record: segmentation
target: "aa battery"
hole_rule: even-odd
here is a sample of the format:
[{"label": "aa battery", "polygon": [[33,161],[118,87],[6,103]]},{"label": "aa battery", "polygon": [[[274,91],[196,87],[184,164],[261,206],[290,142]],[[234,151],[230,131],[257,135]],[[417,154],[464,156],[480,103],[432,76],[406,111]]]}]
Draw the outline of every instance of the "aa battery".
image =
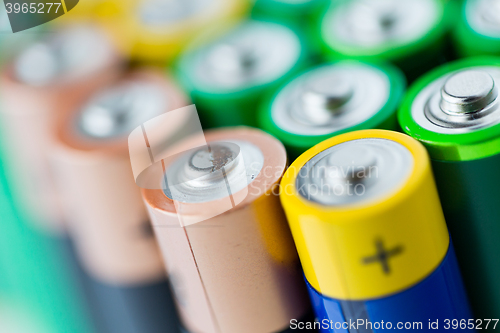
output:
[{"label": "aa battery", "polygon": [[[394,330],[399,322],[422,322],[422,330],[428,330],[429,322],[457,319],[467,321],[471,316],[456,260],[444,219],[426,150],[420,143],[403,134],[382,130],[364,130],[344,134],[322,142],[299,157],[286,172],[281,183],[281,198],[299,254],[313,303],[320,323],[325,319],[332,322],[325,332],[377,332],[390,327]],[[345,327],[345,323],[364,322],[353,330],[351,326]],[[367,321],[379,326],[366,326]]]},{"label": "aa battery", "polygon": [[500,185],[498,170],[500,163],[500,114],[498,102],[498,86],[500,82],[500,58],[471,58],[442,66],[423,77],[411,87],[399,113],[399,121],[405,132],[419,140],[425,145],[431,156],[437,184],[447,223],[450,230],[473,309],[477,318],[500,318],[500,287],[495,281],[500,272],[500,262],[498,257],[500,229],[500,211],[498,203],[497,189]]},{"label": "aa battery", "polygon": [[208,45],[197,47],[188,51],[181,56],[177,70],[177,76],[196,104],[204,127],[243,125],[256,125],[257,121],[256,111],[264,95],[271,93],[301,70],[307,61],[304,43],[294,31],[284,25],[263,21],[247,21],[237,26],[234,30]]},{"label": "aa battery", "polygon": [[454,37],[455,45],[459,53],[463,56],[500,55],[500,2],[493,0],[468,0],[463,1],[459,21],[456,25],[454,31]]},{"label": "aa battery", "polygon": [[101,30],[87,26],[73,26],[32,43],[12,60],[4,66],[0,76],[0,95],[2,127],[2,139],[6,142],[4,146],[8,177],[16,200],[19,205],[25,207],[22,212],[25,217],[46,229],[60,232],[62,220],[56,192],[53,185],[53,179],[47,158],[48,148],[53,140],[53,136],[58,110],[77,104],[94,90],[108,83],[121,72],[122,58]]},{"label": "aa battery", "polygon": [[395,62],[402,69],[410,81],[414,79],[445,60],[444,55],[445,38],[454,17],[455,7],[452,1],[438,0],[342,0],[333,2],[330,8],[322,18],[320,32],[326,56],[332,58],[344,58],[375,59]]},{"label": "aa battery", "polygon": [[284,86],[278,92],[261,110],[260,119],[261,127],[278,138],[284,143],[289,155],[292,160],[308,149],[334,135],[356,130],[373,128],[390,129],[396,129],[396,111],[403,96],[406,84],[403,73],[394,66],[387,64],[375,64],[353,60],[343,60],[318,67],[299,75]]},{"label": "aa battery", "polygon": [[56,132],[56,139],[53,144],[51,156],[59,190],[64,200],[64,212],[66,221],[78,255],[88,276],[92,300],[100,313],[104,332],[136,333],[149,332],[178,332],[178,323],[160,255],[138,187],[135,183],[128,153],[128,134],[137,126],[154,117],[187,104],[187,98],[163,73],[152,70],[139,70],[125,75],[103,89],[97,90],[85,101],[70,110],[67,117],[62,117]]},{"label": "aa battery", "polygon": [[165,179],[162,175],[156,181],[163,184],[163,189],[144,189],[143,194],[169,274],[172,278],[178,308],[186,328],[191,332],[216,333],[256,333],[281,332],[289,327],[291,318],[302,319],[310,308],[303,282],[297,254],[276,191],[276,187],[286,167],[287,160],[285,149],[279,141],[260,130],[241,127],[213,131],[205,133],[207,145],[195,148],[198,141],[189,139],[182,143],[176,151],[185,151],[165,164]]}]

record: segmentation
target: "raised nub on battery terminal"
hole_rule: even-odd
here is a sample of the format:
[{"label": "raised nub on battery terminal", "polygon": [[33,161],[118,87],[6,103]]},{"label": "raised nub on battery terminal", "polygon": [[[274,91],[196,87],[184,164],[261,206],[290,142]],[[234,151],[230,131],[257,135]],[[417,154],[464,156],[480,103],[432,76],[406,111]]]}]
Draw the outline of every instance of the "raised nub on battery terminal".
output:
[{"label": "raised nub on battery terminal", "polygon": [[493,79],[487,72],[472,70],[467,70],[453,75],[446,81],[441,90],[441,99],[440,106],[442,111],[450,115],[457,115],[477,112],[483,109],[496,99],[498,93]]},{"label": "raised nub on battery terminal", "polygon": [[295,118],[300,121],[315,125],[321,125],[328,124],[333,117],[341,115],[346,111],[344,107],[352,98],[354,93],[354,89],[352,81],[344,75],[336,76],[327,76],[313,80],[305,81],[302,88],[301,101],[302,105],[301,112],[294,112]]}]

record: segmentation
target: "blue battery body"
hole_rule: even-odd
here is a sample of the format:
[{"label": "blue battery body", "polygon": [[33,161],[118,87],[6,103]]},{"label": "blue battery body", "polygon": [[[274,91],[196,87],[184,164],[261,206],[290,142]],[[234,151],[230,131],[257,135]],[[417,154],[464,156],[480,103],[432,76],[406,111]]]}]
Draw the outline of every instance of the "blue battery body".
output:
[{"label": "blue battery body", "polygon": [[[389,329],[429,332],[474,331],[475,322],[472,316],[466,293],[464,288],[453,246],[450,241],[450,245],[444,259],[436,269],[427,277],[415,285],[399,293],[382,298],[360,301],[341,300],[330,298],[319,293],[306,281],[321,333],[354,333],[385,332]],[[353,323],[361,323],[369,321],[373,325],[354,325]],[[455,325],[459,325],[456,329],[452,329]],[[387,327],[389,322],[392,328]],[[422,323],[421,328],[417,323]],[[401,328],[397,328],[400,322]],[[380,326],[383,320],[384,325]],[[464,330],[463,325],[467,326]]]}]

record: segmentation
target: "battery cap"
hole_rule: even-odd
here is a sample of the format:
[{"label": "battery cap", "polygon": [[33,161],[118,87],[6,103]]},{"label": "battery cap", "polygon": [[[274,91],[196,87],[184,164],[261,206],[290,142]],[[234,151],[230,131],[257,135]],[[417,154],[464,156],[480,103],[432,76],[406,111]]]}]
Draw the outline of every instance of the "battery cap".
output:
[{"label": "battery cap", "polygon": [[441,89],[441,108],[445,113],[452,114],[459,114],[476,112],[484,108],[492,102],[496,98],[498,94],[495,88],[495,83],[492,77],[487,72],[475,70],[466,70],[450,76]]}]

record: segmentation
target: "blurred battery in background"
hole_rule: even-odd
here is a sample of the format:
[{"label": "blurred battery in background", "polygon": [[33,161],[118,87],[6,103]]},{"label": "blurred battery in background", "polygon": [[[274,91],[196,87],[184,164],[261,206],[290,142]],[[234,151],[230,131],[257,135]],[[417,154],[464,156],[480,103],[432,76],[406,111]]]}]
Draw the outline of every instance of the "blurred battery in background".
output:
[{"label": "blurred battery in background", "polygon": [[[77,252],[89,279],[90,298],[102,332],[111,333],[160,333],[179,332],[179,324],[157,244],[138,188],[134,181],[128,153],[128,134],[140,124],[163,113],[187,105],[188,98],[160,71],[142,69],[127,74],[103,89],[97,89],[85,102],[75,105],[62,118],[51,155],[56,173],[56,180],[64,202],[64,211],[70,235],[74,241]],[[184,126],[181,122],[176,130],[180,132]]]},{"label": "blurred battery in background", "polygon": [[446,37],[455,13],[453,1],[437,0],[340,0],[332,2],[330,8],[323,17],[319,31],[324,44],[325,56],[331,59],[342,58],[375,59],[391,61],[398,65],[405,73],[410,82],[429,69],[445,61],[446,45]]},{"label": "blurred battery in background", "polygon": [[310,308],[296,251],[275,189],[286,167],[287,158],[283,145],[271,136],[256,129],[242,127],[214,131],[205,133],[207,145],[198,147],[197,140],[189,139],[180,144],[176,151],[185,151],[165,165],[165,175],[156,180],[164,189],[144,189],[143,194],[173,284],[178,308],[187,330],[192,332],[219,333],[245,332],[252,333],[281,332],[287,330],[291,319],[303,319],[308,315]]},{"label": "blurred battery in background", "polygon": [[371,128],[396,129],[396,112],[405,89],[405,78],[399,69],[389,64],[374,64],[353,60],[344,60],[330,64],[322,65],[298,76],[284,86],[274,97],[270,102],[266,103],[260,112],[261,127],[281,140],[287,149],[287,153],[292,160],[308,149],[331,136],[354,130]]},{"label": "blurred battery in background", "polygon": [[117,46],[130,56],[131,60],[135,63],[145,64],[164,65],[169,63],[176,58],[178,54],[202,32],[215,26],[222,26],[230,28],[244,16],[248,10],[249,4],[247,0],[124,0],[106,0],[102,1],[90,0],[88,4],[83,4],[82,9],[75,8],[75,15],[71,15],[57,24],[76,21],[94,21],[106,29],[112,36]]},{"label": "blurred battery in background", "polygon": [[[366,130],[344,134],[322,142],[299,157],[287,171],[281,183],[281,198],[301,260],[313,304],[320,324],[325,319],[333,321],[323,332],[353,332],[341,324],[359,321],[377,323],[379,327],[362,326],[354,332],[380,332],[386,329],[399,329],[398,323],[423,323],[421,329],[429,331],[429,322],[472,318],[433,179],[429,158],[423,146],[407,136],[394,132],[378,130]],[[411,326],[410,330],[417,331],[418,327]],[[389,326],[380,326],[384,322]]]},{"label": "blurred battery in background", "polygon": [[459,54],[463,56],[496,55],[500,55],[500,1],[496,0],[465,0],[462,5],[460,18],[454,29],[454,41]]},{"label": "blurred battery in background", "polygon": [[[208,45],[200,45],[205,38],[203,35],[191,48],[182,54],[176,67],[177,77],[185,89],[190,92],[193,101],[196,105],[204,128],[239,125],[256,126],[257,122],[257,109],[266,94],[273,93],[281,85],[286,82],[307,64],[307,51],[301,38],[292,30],[286,26],[277,23],[251,20],[240,24],[231,31]],[[209,31],[208,36],[215,33]]]},{"label": "blurred battery in background", "polygon": [[446,218],[456,249],[458,258],[476,318],[500,318],[500,286],[497,282],[497,278],[500,274],[499,242],[500,232],[500,212],[498,194],[500,183],[500,114],[498,98],[498,87],[500,83],[500,58],[470,58],[445,65],[431,72],[423,77],[411,87],[399,113],[399,121],[405,132],[422,142],[427,148],[431,157],[441,200]]},{"label": "blurred battery in background", "polygon": [[[12,288],[22,289],[47,312],[47,317],[54,321],[56,330],[91,331],[82,298],[77,266],[66,232],[58,195],[55,189],[47,155],[53,134],[59,107],[73,103],[83,98],[93,89],[98,89],[118,73],[122,65],[122,57],[111,45],[105,35],[97,29],[86,26],[77,26],[58,33],[44,35],[29,45],[3,65],[0,76],[0,108],[2,147],[3,153],[1,157],[6,177],[3,213],[4,244],[9,249],[5,253],[5,276],[10,276]],[[32,276],[39,277],[34,282]]]}]

